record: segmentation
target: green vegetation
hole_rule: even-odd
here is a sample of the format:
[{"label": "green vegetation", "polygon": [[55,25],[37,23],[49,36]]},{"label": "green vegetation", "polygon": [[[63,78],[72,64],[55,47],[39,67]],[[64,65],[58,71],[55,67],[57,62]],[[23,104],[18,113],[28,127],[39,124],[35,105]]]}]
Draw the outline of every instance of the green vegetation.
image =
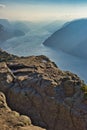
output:
[{"label": "green vegetation", "polygon": [[84,98],[87,99],[87,85],[83,85],[85,86],[82,86],[81,90],[84,92]]},{"label": "green vegetation", "polygon": [[87,85],[83,85],[81,89],[83,92],[87,92]]}]

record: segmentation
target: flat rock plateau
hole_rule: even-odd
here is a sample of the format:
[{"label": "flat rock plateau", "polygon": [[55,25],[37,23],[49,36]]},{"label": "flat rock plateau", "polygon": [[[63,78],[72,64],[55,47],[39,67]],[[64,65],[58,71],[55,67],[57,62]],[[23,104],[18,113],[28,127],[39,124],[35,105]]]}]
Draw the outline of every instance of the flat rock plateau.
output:
[{"label": "flat rock plateau", "polygon": [[85,84],[84,83],[77,75],[72,73],[68,71],[63,71],[58,68],[55,63],[51,61],[45,56],[41,55],[41,56],[19,57],[9,54],[7,52],[0,50],[0,130],[87,130],[87,101],[86,94],[82,89]]}]

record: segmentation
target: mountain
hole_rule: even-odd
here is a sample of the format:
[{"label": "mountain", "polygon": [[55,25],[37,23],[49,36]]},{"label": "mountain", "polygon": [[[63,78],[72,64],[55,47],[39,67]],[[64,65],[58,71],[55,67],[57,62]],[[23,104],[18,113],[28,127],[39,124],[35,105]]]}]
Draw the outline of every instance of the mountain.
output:
[{"label": "mountain", "polygon": [[[87,87],[84,83],[77,75],[72,73],[68,71],[63,71],[58,68],[54,62],[50,61],[50,59],[45,56],[41,55],[41,56],[19,57],[11,55],[4,51],[0,49],[1,56],[0,58],[5,59],[0,61],[0,126],[1,130],[3,130],[6,128],[10,130],[44,130],[44,129],[34,126],[39,126],[44,128],[47,130],[87,130]],[[5,97],[6,95],[6,99],[5,101]],[[8,59],[6,58],[9,57]],[[7,105],[6,103],[7,100]],[[7,107],[9,106],[10,108]],[[13,110],[15,111],[10,111]],[[32,120],[32,125],[31,123]]]},{"label": "mountain", "polygon": [[11,30],[6,28],[7,27],[2,24],[0,24],[0,41],[2,42],[12,37],[12,33]]},{"label": "mountain", "polygon": [[66,22],[61,20],[55,20],[57,21],[53,21],[44,26],[44,29],[51,33],[53,33],[59,29],[61,28],[61,26]]},{"label": "mountain", "polygon": [[25,34],[25,32],[24,31],[17,28],[13,28],[13,25],[10,23],[12,22],[10,22],[6,19],[0,19],[0,42],[3,42],[11,38],[16,37],[24,36]]},{"label": "mountain", "polygon": [[13,29],[16,29],[24,31],[24,33],[26,33],[30,31],[30,29],[29,25],[31,25],[30,21],[28,24],[26,22],[18,21],[14,21],[12,22],[11,22]]},{"label": "mountain", "polygon": [[4,26],[6,28],[11,28],[11,24],[10,23],[7,19],[0,19],[0,24]]},{"label": "mountain", "polygon": [[57,50],[59,49],[72,55],[77,55],[75,56],[83,57],[84,59],[84,55],[87,59],[87,56],[86,49],[85,49],[87,46],[86,42],[87,44],[87,19],[79,19],[77,20],[76,20],[69,22],[65,24],[64,25],[64,26],[49,37],[43,44],[50,47],[55,48]]},{"label": "mountain", "polygon": [[71,53],[75,52],[74,53],[74,55],[78,56],[85,59],[87,58],[87,38],[83,41],[82,41],[71,50]]}]

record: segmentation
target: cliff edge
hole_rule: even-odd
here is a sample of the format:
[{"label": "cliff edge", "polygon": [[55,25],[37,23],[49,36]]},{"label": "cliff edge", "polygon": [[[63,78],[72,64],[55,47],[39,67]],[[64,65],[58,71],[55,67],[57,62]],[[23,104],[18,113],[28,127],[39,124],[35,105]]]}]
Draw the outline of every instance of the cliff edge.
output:
[{"label": "cliff edge", "polygon": [[87,102],[85,97],[84,99],[84,93],[82,89],[84,85],[84,82],[76,75],[68,71],[63,71],[58,68],[54,62],[50,61],[47,57],[43,56],[39,56],[21,57],[16,57],[15,59],[14,55],[11,59],[1,61],[0,64],[0,91],[4,93],[6,96],[7,101],[8,105],[13,111],[17,111],[18,112],[22,115],[27,115],[31,119],[33,124],[47,129],[48,130],[87,130]]}]

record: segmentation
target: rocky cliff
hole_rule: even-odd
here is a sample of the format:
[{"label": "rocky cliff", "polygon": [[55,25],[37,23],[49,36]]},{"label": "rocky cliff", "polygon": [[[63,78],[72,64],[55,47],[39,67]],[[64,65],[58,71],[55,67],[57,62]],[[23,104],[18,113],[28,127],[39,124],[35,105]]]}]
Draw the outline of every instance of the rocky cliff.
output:
[{"label": "rocky cliff", "polygon": [[43,56],[18,57],[10,55],[12,57],[5,61],[5,58],[4,60],[0,62],[0,91],[4,93],[6,96],[7,101],[8,105],[13,111],[17,111],[18,112],[22,115],[26,115],[31,118],[33,124],[47,129],[48,130],[87,130],[87,102],[85,97],[84,99],[84,93],[82,89],[84,85],[84,83],[78,76],[67,71],[65,72],[59,69],[54,62],[50,61],[47,57]]},{"label": "rocky cliff", "polygon": [[46,130],[36,126],[33,126],[31,123],[31,121],[29,117],[22,115],[21,115],[17,112],[16,111],[12,111],[7,105],[5,96],[1,91],[0,94],[0,130]]}]

